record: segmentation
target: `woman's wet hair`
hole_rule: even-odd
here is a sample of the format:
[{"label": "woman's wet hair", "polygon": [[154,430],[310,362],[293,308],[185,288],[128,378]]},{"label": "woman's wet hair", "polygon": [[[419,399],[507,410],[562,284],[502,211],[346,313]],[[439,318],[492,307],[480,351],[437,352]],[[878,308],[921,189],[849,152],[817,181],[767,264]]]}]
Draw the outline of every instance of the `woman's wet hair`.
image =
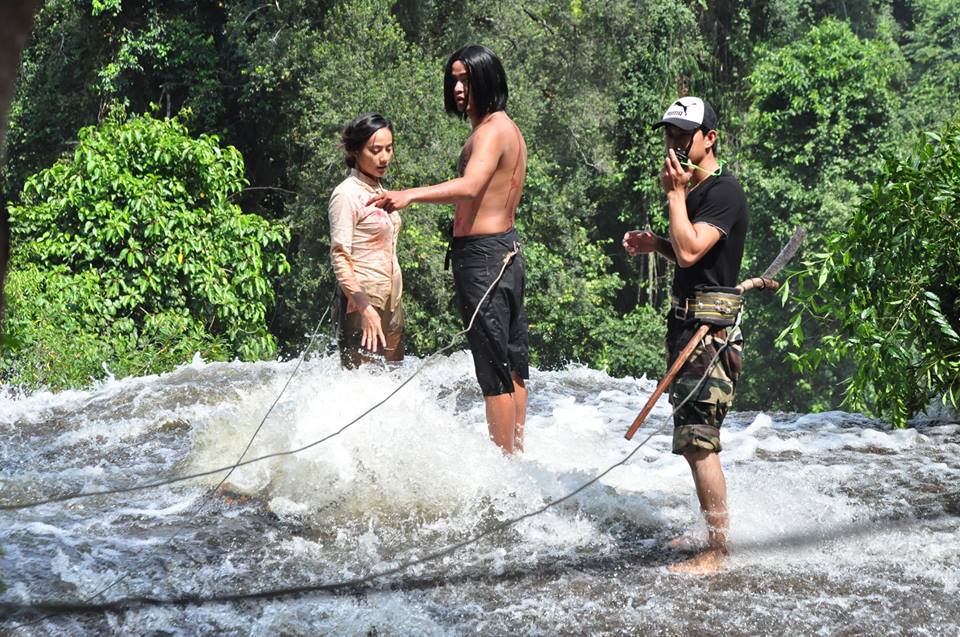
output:
[{"label": "woman's wet hair", "polygon": [[466,110],[460,112],[457,107],[454,92],[455,81],[452,75],[453,62],[460,61],[466,68],[469,80],[468,91],[468,98],[472,96],[474,108],[477,114],[481,117],[493,112],[505,110],[507,104],[508,94],[506,75],[500,59],[489,49],[482,45],[468,45],[453,53],[447,61],[444,72],[444,97],[445,109],[448,114],[457,115],[463,119],[467,117]]},{"label": "woman's wet hair", "polygon": [[357,117],[345,126],[341,138],[341,144],[346,154],[345,162],[348,167],[355,168],[356,164],[356,156],[364,147],[369,138],[379,130],[386,128],[393,132],[391,121],[377,113],[367,113]]}]

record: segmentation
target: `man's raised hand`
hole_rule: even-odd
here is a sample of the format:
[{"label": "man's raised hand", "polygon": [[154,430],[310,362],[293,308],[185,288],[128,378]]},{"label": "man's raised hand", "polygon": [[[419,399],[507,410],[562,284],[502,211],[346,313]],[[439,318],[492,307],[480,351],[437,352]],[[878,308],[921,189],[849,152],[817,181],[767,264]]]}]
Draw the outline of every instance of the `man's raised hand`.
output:
[{"label": "man's raised hand", "polygon": [[389,213],[402,209],[408,206],[411,202],[410,196],[406,194],[406,191],[385,191],[373,196],[367,201],[366,205],[372,205],[382,209]]},{"label": "man's raised hand", "polygon": [[693,168],[682,165],[676,155],[673,149],[669,149],[664,164],[664,168],[661,174],[661,183],[664,191],[668,193],[672,190],[681,193],[685,193],[686,187],[690,180],[693,174]]}]

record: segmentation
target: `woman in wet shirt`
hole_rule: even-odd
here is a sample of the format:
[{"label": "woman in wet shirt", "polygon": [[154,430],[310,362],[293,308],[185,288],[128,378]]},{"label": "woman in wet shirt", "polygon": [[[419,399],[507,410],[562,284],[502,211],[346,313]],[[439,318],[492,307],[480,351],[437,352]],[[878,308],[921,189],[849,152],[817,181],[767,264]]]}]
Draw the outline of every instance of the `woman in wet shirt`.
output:
[{"label": "woman in wet shirt", "polygon": [[357,117],[345,127],[341,140],[350,174],[333,190],[329,205],[332,263],[339,286],[338,335],[342,364],[346,367],[356,367],[372,355],[382,356],[386,361],[400,361],[403,357],[403,341],[402,276],[396,253],[397,238],[401,227],[399,212],[388,213],[380,208],[366,205],[373,195],[382,192],[381,181],[394,155],[392,122],[378,114],[372,113]]}]

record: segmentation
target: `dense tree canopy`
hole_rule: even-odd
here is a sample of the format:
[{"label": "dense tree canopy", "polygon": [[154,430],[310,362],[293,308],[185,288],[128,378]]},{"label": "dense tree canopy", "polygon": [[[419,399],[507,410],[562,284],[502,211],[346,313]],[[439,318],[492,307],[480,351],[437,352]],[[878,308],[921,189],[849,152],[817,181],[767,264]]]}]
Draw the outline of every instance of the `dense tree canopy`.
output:
[{"label": "dense tree canopy", "polygon": [[[16,245],[10,331],[27,358],[34,358],[48,344],[35,320],[61,305],[63,312],[51,313],[43,323],[57,323],[63,315],[76,319],[79,331],[95,339],[98,329],[122,331],[132,343],[175,322],[194,345],[208,341],[250,360],[273,355],[276,341],[266,328],[265,317],[274,300],[271,279],[290,270],[282,251],[289,233],[257,215],[244,214],[231,199],[245,186],[243,162],[237,149],[220,147],[216,137],[191,138],[181,123],[144,116],[127,119],[122,113],[107,118],[98,126],[81,129],[74,153],[27,180],[19,203],[9,209]],[[166,334],[171,343],[151,339],[151,346],[178,347],[176,331]],[[50,348],[51,354],[63,353],[61,348]]]},{"label": "dense tree canopy", "polygon": [[[442,67],[448,53],[468,42],[484,42],[503,57],[510,84],[509,112],[523,130],[530,150],[529,178],[518,216],[528,258],[532,354],[537,365],[550,368],[577,361],[625,375],[662,372],[662,309],[673,267],[660,259],[627,259],[619,245],[623,230],[648,224],[662,232],[667,224],[656,174],[662,160],[661,139],[649,126],[676,95],[698,94],[713,102],[720,114],[720,156],[746,187],[753,216],[743,276],[761,271],[795,225],[807,227],[811,254],[832,251],[874,182],[921,131],[940,129],[960,87],[960,23],[952,0],[775,0],[590,2],[545,0],[530,3],[363,0],[301,0],[296,2],[152,0],[49,0],[40,10],[13,107],[4,197],[15,206],[31,205],[37,183],[64,169],[57,159],[76,155],[80,129],[100,124],[120,105],[133,119],[150,112],[157,123],[174,116],[196,141],[214,134],[237,153],[247,186],[230,191],[230,204],[289,228],[290,240],[263,242],[263,259],[285,256],[291,270],[271,279],[274,298],[262,297],[264,328],[287,356],[298,352],[335,286],[328,258],[326,199],[345,173],[337,143],[341,125],[362,111],[378,111],[394,120],[398,157],[389,174],[391,188],[448,180],[469,126],[442,113]],[[758,294],[748,302],[745,372],[739,408],[809,409],[836,405],[845,376],[861,373],[856,349],[839,349],[832,368],[793,370],[783,364],[790,341],[773,346],[775,336],[793,320],[793,308]],[[442,266],[449,207],[416,206],[406,211],[399,256],[404,269],[409,341],[415,354],[428,354],[456,331],[449,277]],[[58,283],[44,281],[31,267],[68,277],[92,275],[65,260],[43,262],[36,251],[37,226],[24,225],[20,249],[37,258],[22,267],[21,298],[64,298]],[[267,342],[247,350],[225,328],[214,335],[220,355],[267,353]],[[84,204],[108,227],[110,190],[102,201]],[[814,341],[838,328],[836,323],[805,327]],[[177,207],[179,194],[171,193],[156,205]],[[21,316],[42,317],[40,310],[20,304]],[[159,358],[154,370],[173,361]]]},{"label": "dense tree canopy", "polygon": [[929,133],[907,158],[888,160],[869,195],[864,198],[844,231],[830,234],[823,252],[812,254],[794,284],[794,297],[804,305],[785,333],[797,347],[805,343],[809,322],[826,321],[834,329],[827,333],[819,332],[816,346],[791,355],[810,373],[826,362],[835,363],[850,355],[858,362],[847,393],[849,404],[860,409],[874,404],[900,426],[937,396],[956,408],[960,397],[960,241],[956,241],[960,225],[960,119],[940,134]]},{"label": "dense tree canopy", "polygon": [[[808,232],[807,249],[820,250],[828,233],[844,228],[859,197],[869,191],[869,183],[880,170],[884,153],[892,152],[900,139],[901,121],[897,116],[903,100],[896,90],[906,71],[895,44],[885,36],[874,39],[860,39],[847,23],[827,17],[798,40],[773,49],[758,47],[756,64],[749,78],[749,109],[745,114],[741,175],[747,188],[752,215],[747,267],[761,272],[798,225]],[[841,385],[829,369],[820,374],[796,379],[788,375],[745,378],[743,393],[758,403],[765,399],[784,408],[796,408],[796,404],[829,406],[840,398]],[[750,317],[756,339],[769,344],[783,325],[784,313],[769,298],[754,306]],[[760,366],[777,368],[784,353],[768,346],[756,353]]]}]

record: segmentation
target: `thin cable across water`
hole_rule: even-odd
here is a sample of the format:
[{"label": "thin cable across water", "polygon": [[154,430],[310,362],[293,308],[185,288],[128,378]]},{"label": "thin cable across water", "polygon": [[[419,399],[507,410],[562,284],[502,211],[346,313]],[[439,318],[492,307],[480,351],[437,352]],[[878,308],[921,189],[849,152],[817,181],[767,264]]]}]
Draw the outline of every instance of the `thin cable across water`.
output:
[{"label": "thin cable across water", "polygon": [[527,519],[537,516],[575,496],[596,483],[616,468],[627,464],[640,448],[665,429],[673,415],[697,393],[728,345],[726,341],[714,354],[704,373],[689,393],[673,409],[663,422],[621,459],[565,495],[531,511],[499,523],[484,531],[419,558],[406,561],[394,567],[356,578],[334,582],[272,588],[259,591],[240,593],[231,593],[213,596],[187,595],[165,598],[142,596],[123,598],[100,604],[61,602],[39,602],[27,605],[0,605],[14,612],[39,612],[51,614],[120,610],[138,605],[166,606],[171,605],[196,605],[258,599],[270,599],[317,592],[332,592],[355,588],[379,579],[400,573],[420,564],[434,561]]},{"label": "thin cable across water", "polygon": [[[212,475],[227,471],[227,475],[221,480],[221,484],[235,469],[273,458],[297,454],[321,444],[341,434],[375,410],[387,402],[418,375],[426,366],[440,355],[454,347],[458,338],[468,332],[472,327],[481,305],[502,277],[511,257],[516,254],[516,250],[504,256],[504,262],[499,274],[481,298],[466,328],[454,334],[449,343],[424,359],[414,372],[383,398],[336,431],[310,443],[297,448],[265,454],[244,461],[243,459],[266,420],[266,415],[260,423],[248,443],[238,462],[232,464],[165,479],[123,487],[65,494],[31,501],[0,504],[0,510],[17,510],[101,495],[106,495],[126,493],[157,488]],[[287,381],[268,411],[268,415],[285,391],[299,368],[319,329],[319,323],[318,328]]]},{"label": "thin cable across water", "polygon": [[[243,457],[247,452],[260,431],[267,418],[289,385],[314,342],[321,326],[329,311],[332,300],[318,323],[308,344],[301,355],[295,368],[249,440],[242,454],[232,466],[219,469],[228,471],[227,475],[222,478],[219,483],[205,494],[202,503],[194,515],[198,515],[214,493],[219,489],[236,468],[271,457],[296,453],[317,445],[341,433],[387,401],[422,371],[427,364],[440,354],[454,346],[457,338],[470,330],[483,303],[499,282],[512,258],[520,249],[515,244],[514,250],[506,254],[503,259],[503,264],[498,275],[487,289],[479,301],[465,329],[454,335],[449,344],[425,359],[412,375],[411,375],[382,400],[371,407],[358,417],[334,433],[298,449],[263,456],[243,462]],[[112,589],[130,576],[128,572],[84,599],[79,605],[87,604]],[[119,492],[139,490],[161,486],[160,482],[110,491]],[[182,528],[167,538],[166,544],[170,544],[182,532]],[[14,629],[28,626],[40,621],[42,617],[30,622],[14,625]],[[88,497],[94,493],[76,494],[72,497],[62,499],[74,499],[78,497]],[[182,477],[171,481],[161,481],[168,483],[182,481],[191,477]],[[209,475],[219,470],[213,470],[202,474]],[[30,506],[39,506],[38,502]]]},{"label": "thin cable across water", "polygon": [[[206,492],[201,499],[201,504],[193,515],[198,516],[210,500],[212,495],[216,493],[229,476],[237,467],[248,450],[299,369],[303,361],[312,347],[323,323],[329,313],[332,302],[332,297],[331,302],[327,304],[327,308],[319,320],[306,347],[299,357],[294,369],[281,390],[264,415],[241,455],[224,478],[215,486]],[[128,572],[116,578],[111,582],[85,598],[80,604],[88,604],[93,600],[105,594],[130,577],[132,573]],[[167,538],[165,544],[168,545],[181,535],[185,529],[179,528]],[[34,620],[13,626],[14,629],[27,627],[42,620],[43,616]]]}]

